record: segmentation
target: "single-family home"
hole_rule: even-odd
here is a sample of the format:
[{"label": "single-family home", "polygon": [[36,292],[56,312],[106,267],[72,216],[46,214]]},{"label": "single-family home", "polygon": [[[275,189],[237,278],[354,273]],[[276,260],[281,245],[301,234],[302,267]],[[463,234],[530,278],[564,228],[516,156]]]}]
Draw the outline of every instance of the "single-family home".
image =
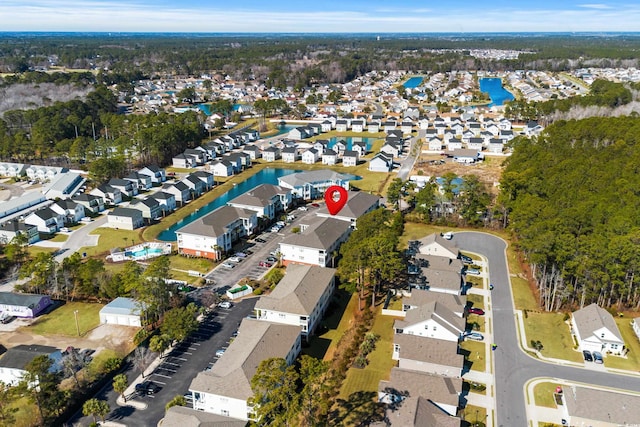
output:
[{"label": "single-family home", "polygon": [[137,172],[144,175],[150,176],[153,184],[160,184],[166,180],[166,173],[164,169],[159,167],[156,165],[150,165],[144,167]]},{"label": "single-family home", "polygon": [[467,143],[467,148],[470,149],[475,150],[479,152],[483,149],[484,140],[478,137],[469,138],[469,139]]},{"label": "single-family home", "polygon": [[299,160],[299,156],[297,147],[293,146],[289,147],[287,147],[283,148],[281,152],[282,160],[283,162],[288,163],[293,163]]},{"label": "single-family home", "polygon": [[277,147],[273,146],[269,146],[262,151],[262,157],[265,161],[269,162],[273,162],[280,159],[281,155],[280,149]]},{"label": "single-family home", "polygon": [[194,172],[190,173],[190,175],[199,179],[204,183],[204,190],[207,191],[214,187],[215,183],[214,177],[213,173],[207,171],[199,170]]},{"label": "single-family home", "polygon": [[77,196],[72,197],[73,201],[80,204],[84,206],[86,212],[90,212],[96,214],[104,210],[104,201],[103,197],[90,194],[84,193]]},{"label": "single-family home", "polygon": [[340,246],[348,237],[352,230],[350,222],[340,220],[333,218],[325,218],[319,217],[313,219],[307,224],[302,224],[300,233],[288,235],[280,244],[281,259],[285,264],[296,263],[315,265],[322,267],[326,267],[333,266],[336,253]]},{"label": "single-family home", "polygon": [[123,208],[117,207],[107,214],[107,222],[106,226],[109,227],[119,229],[133,230],[143,226],[144,222],[143,214],[140,210],[132,208]]},{"label": "single-family home", "polygon": [[463,149],[455,149],[447,153],[447,156],[453,158],[454,162],[464,164],[471,164],[476,163],[479,157],[479,154],[477,150],[469,149]]},{"label": "single-family home", "polygon": [[232,207],[225,205],[179,229],[176,232],[178,248],[178,252],[188,256],[201,257],[218,260],[227,252],[231,250],[233,245],[242,237],[253,234],[258,226],[257,211]]},{"label": "single-family home", "polygon": [[343,119],[341,119],[336,121],[336,125],[335,128],[337,132],[346,132],[348,129],[348,121]]},{"label": "single-family home", "polygon": [[118,297],[106,305],[100,310],[99,314],[100,324],[106,324],[121,325],[138,327],[142,327],[141,314],[143,305],[131,298],[123,297]]},{"label": "single-family home", "polygon": [[242,152],[248,154],[251,160],[255,160],[261,158],[262,154],[262,153],[259,147],[255,145],[251,144],[250,144],[243,147]]},{"label": "single-family home", "polygon": [[403,297],[402,301],[403,307],[403,311],[407,312],[407,311],[418,308],[432,302],[435,302],[443,305],[453,312],[457,316],[464,317],[467,303],[466,296],[462,295],[448,293],[436,292],[418,289],[412,289],[410,295]]},{"label": "single-family home", "polygon": [[606,353],[621,354],[624,346],[624,341],[612,315],[606,310],[594,303],[572,313],[571,324],[572,334],[575,335],[576,341],[580,350],[597,351],[605,355]]},{"label": "single-family home", "polygon": [[41,294],[30,294],[7,292],[0,292],[0,312],[22,318],[33,318],[44,312],[52,303],[50,296]]},{"label": "single-family home", "polygon": [[302,154],[301,159],[303,163],[308,164],[313,164],[317,162],[319,158],[320,155],[318,151],[314,148],[309,148],[311,149],[305,150]]},{"label": "single-family home", "polygon": [[265,217],[273,220],[280,214],[286,211],[291,206],[293,198],[291,190],[283,187],[270,184],[261,184],[251,190],[246,192],[227,203],[228,205],[233,207],[255,211],[259,217]]},{"label": "single-family home", "polygon": [[160,219],[162,215],[162,209],[159,203],[155,198],[151,197],[147,197],[144,199],[135,201],[130,204],[130,207],[138,210],[142,213],[142,217],[147,220],[148,224],[152,221]]},{"label": "single-family home", "polygon": [[122,192],[117,188],[111,186],[107,184],[102,184],[97,187],[91,190],[89,194],[103,198],[105,202],[110,203],[108,204],[116,205],[122,202]]},{"label": "single-family home", "polygon": [[181,180],[172,184],[166,184],[162,186],[162,191],[173,195],[177,203],[180,203],[181,206],[191,200],[191,191],[189,187],[184,183]]},{"label": "single-family home", "polygon": [[197,148],[191,149],[192,148],[188,148],[184,150],[183,154],[188,157],[192,157],[196,160],[196,165],[203,165],[208,159],[208,157],[206,149],[202,148],[198,149]]},{"label": "single-family home", "polygon": [[57,212],[48,207],[44,207],[33,212],[26,216],[24,220],[25,224],[35,225],[40,233],[51,234],[58,232],[64,225],[65,215]]},{"label": "single-family home", "polygon": [[332,130],[333,124],[332,122],[328,120],[324,120],[321,124],[321,130],[323,133],[328,132],[329,132]]},{"label": "single-family home", "polygon": [[391,171],[393,167],[393,163],[392,156],[381,152],[377,154],[371,159],[369,163],[368,170],[374,172],[385,172],[387,173]]},{"label": "single-family home", "polygon": [[457,259],[459,254],[458,248],[449,240],[445,239],[437,233],[434,233],[420,240],[420,244],[419,251],[421,254],[441,256],[447,257],[453,259]]},{"label": "single-family home", "polygon": [[380,152],[389,155],[394,158],[399,157],[403,150],[403,145],[401,142],[393,143],[389,142],[385,142],[385,144],[381,147]]},{"label": "single-family home", "polygon": [[333,145],[334,146],[330,149],[337,153],[343,153],[347,148],[347,143],[343,140],[339,140]]},{"label": "single-family home", "polygon": [[138,189],[138,191],[145,191],[151,189],[153,185],[152,177],[149,175],[147,175],[134,171],[124,177],[124,180],[131,181]]},{"label": "single-family home", "polygon": [[504,140],[495,138],[493,138],[489,140],[488,147],[488,152],[496,154],[500,154],[503,152],[504,148]]},{"label": "single-family home", "polygon": [[74,224],[79,222],[85,216],[85,210],[84,206],[72,200],[66,199],[61,199],[63,200],[58,200],[48,207],[52,210],[59,214],[63,215],[64,219],[64,224]]},{"label": "single-family home", "polygon": [[247,401],[254,395],[251,385],[251,380],[256,372],[259,365],[262,361],[271,358],[283,358],[289,365],[293,363],[301,350],[301,327],[297,326],[273,323],[250,319],[243,319],[238,330],[238,335],[210,370],[198,373],[189,386],[189,390],[193,396],[193,409],[246,421],[254,418],[252,410]]},{"label": "single-family home", "polygon": [[200,179],[199,177],[192,174],[190,174],[181,180],[190,190],[192,194],[192,200],[200,196],[205,192],[207,188],[206,186],[206,182]]},{"label": "single-family home", "polygon": [[0,358],[0,382],[12,386],[17,386],[27,373],[27,367],[36,357],[45,355],[52,359],[54,366],[52,369],[56,369],[59,365],[62,355],[61,351],[55,347],[33,344],[22,344],[8,349]]},{"label": "single-family home", "polygon": [[363,132],[366,124],[364,120],[362,119],[358,119],[356,120],[352,120],[351,123],[351,131],[360,133]]},{"label": "single-family home", "polygon": [[225,159],[221,159],[211,163],[210,170],[213,172],[214,176],[221,176],[226,177],[234,175],[234,167],[232,163]]},{"label": "single-family home", "polygon": [[404,320],[396,320],[394,324],[394,329],[397,334],[406,334],[439,339],[455,342],[459,341],[465,331],[466,322],[465,319],[457,315],[447,307],[435,301],[432,301],[424,305],[407,311]]},{"label": "single-family home", "polygon": [[442,140],[437,137],[432,137],[427,140],[428,144],[428,147],[429,151],[435,151],[439,152],[442,151],[443,145]]},{"label": "single-family home", "polygon": [[113,178],[109,180],[108,185],[114,188],[119,189],[124,196],[131,197],[135,196],[139,193],[138,188],[133,182],[123,179]]},{"label": "single-family home", "polygon": [[173,212],[176,208],[176,199],[175,195],[164,191],[157,191],[150,196],[158,202],[163,215]]},{"label": "single-family home", "polygon": [[360,157],[364,157],[367,153],[367,143],[363,141],[352,141],[352,150],[358,152],[358,153]]},{"label": "single-family home", "polygon": [[27,243],[31,244],[39,241],[39,233],[37,227],[33,225],[26,224],[22,221],[12,220],[0,223],[0,241],[4,244],[11,242],[16,236],[21,235],[26,236]]},{"label": "single-family home", "polygon": [[338,160],[338,156],[336,152],[331,149],[325,149],[323,153],[322,154],[322,164],[325,165],[334,165],[336,164]]},{"label": "single-family home", "polygon": [[348,167],[357,166],[359,161],[360,156],[359,155],[357,151],[353,150],[345,150],[343,153],[342,158],[342,162],[343,166]]},{"label": "single-family home", "polygon": [[640,419],[640,397],[635,393],[623,393],[612,390],[573,384],[575,385],[562,385],[562,393],[559,393],[563,403],[558,406],[562,419],[566,421],[566,425],[573,426],[615,427],[627,425],[631,425]]},{"label": "single-family home", "polygon": [[176,168],[192,168],[197,166],[197,158],[193,156],[189,156],[182,153],[177,155],[172,158],[172,166]]},{"label": "single-family home", "polygon": [[299,140],[308,138],[312,135],[306,127],[302,126],[293,129],[289,131],[288,136],[288,137],[292,139]]},{"label": "single-family home", "polygon": [[328,306],[335,287],[335,269],[306,265],[291,264],[287,267],[285,276],[269,295],[261,297],[256,304],[254,309],[257,319],[269,322],[287,324],[302,327],[302,334],[304,339],[313,334]]},{"label": "single-family home", "polygon": [[398,361],[398,368],[458,378],[461,376],[464,363],[464,355],[460,353],[458,343],[451,341],[406,334],[395,334],[393,338],[393,350],[392,359]]}]

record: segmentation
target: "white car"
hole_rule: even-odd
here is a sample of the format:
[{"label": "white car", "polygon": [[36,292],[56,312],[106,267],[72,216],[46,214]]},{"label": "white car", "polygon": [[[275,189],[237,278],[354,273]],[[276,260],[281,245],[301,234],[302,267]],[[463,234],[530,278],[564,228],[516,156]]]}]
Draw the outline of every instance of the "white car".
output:
[{"label": "white car", "polygon": [[226,309],[230,309],[232,307],[232,303],[228,301],[223,301],[218,304],[218,307]]},{"label": "white car", "polygon": [[235,268],[235,264],[234,264],[230,262],[226,262],[221,264],[223,267],[231,269]]},{"label": "white car", "polygon": [[300,206],[298,209],[298,210],[303,211],[307,211],[308,209],[308,208],[304,206]]},{"label": "white car", "polygon": [[442,237],[447,240],[451,240],[453,237],[453,233],[451,232],[447,232],[443,234],[442,233]]},{"label": "white car", "polygon": [[229,258],[228,259],[229,262],[238,263],[242,261],[242,259],[240,257],[234,256]]}]

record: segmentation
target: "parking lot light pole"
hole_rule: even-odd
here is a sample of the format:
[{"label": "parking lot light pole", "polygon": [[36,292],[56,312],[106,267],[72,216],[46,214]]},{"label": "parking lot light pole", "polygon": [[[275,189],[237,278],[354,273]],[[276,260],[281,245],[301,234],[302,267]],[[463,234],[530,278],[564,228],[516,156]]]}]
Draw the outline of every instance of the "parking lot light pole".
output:
[{"label": "parking lot light pole", "polygon": [[77,331],[77,335],[80,336],[80,332],[78,318],[78,310],[74,310],[74,314],[76,327]]}]

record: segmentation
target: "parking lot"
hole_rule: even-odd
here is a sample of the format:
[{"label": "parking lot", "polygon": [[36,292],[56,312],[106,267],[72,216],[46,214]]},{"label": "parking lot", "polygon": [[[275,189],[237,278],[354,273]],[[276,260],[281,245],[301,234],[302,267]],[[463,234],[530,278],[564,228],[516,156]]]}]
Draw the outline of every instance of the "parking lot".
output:
[{"label": "parking lot", "polygon": [[[145,377],[145,381],[151,381],[159,387],[158,392],[150,394],[135,393],[130,398],[147,404],[147,408],[143,410],[139,409],[133,410],[125,417],[117,420],[127,425],[146,426],[156,426],[159,420],[164,416],[165,404],[178,395],[185,395],[192,380],[198,373],[211,367],[217,360],[215,356],[216,351],[227,348],[242,319],[246,317],[252,312],[256,299],[252,298],[236,303],[229,309],[217,308],[202,321],[197,331],[184,341],[165,354],[161,362],[153,372]],[[192,403],[187,400],[188,406]]]}]

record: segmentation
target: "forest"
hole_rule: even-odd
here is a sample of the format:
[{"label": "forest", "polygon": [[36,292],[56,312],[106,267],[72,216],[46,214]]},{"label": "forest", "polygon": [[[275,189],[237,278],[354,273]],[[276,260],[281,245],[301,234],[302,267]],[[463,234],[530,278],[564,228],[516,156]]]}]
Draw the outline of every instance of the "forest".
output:
[{"label": "forest", "polygon": [[507,159],[501,182],[499,201],[509,211],[509,225],[517,238],[516,243],[530,264],[537,283],[542,307],[552,311],[562,307],[582,306],[595,302],[602,306],[640,309],[640,215],[640,191],[638,176],[640,169],[640,119],[635,115],[615,118],[592,118],[581,120],[559,121],[548,127],[543,135],[537,139],[517,138],[514,142],[514,154]]}]

